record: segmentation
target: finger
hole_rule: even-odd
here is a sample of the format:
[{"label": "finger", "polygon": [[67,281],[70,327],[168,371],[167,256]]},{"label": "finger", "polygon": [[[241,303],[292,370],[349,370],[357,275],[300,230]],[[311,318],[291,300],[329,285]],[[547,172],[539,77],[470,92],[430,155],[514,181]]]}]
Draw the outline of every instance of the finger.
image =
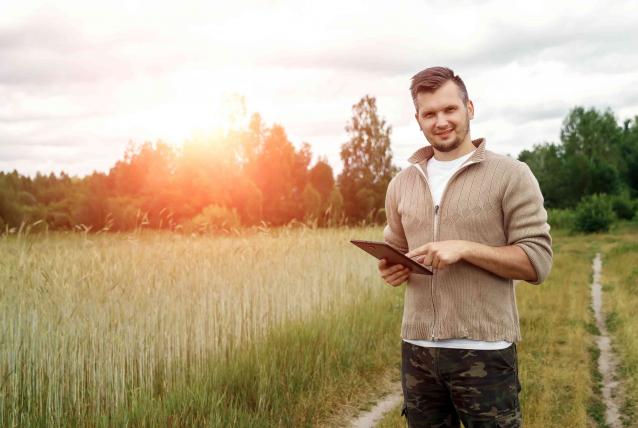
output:
[{"label": "finger", "polygon": [[386,269],[387,267],[387,263],[386,259],[382,258],[384,259],[380,259],[378,265],[379,269]]},{"label": "finger", "polygon": [[390,283],[394,283],[398,279],[408,275],[410,270],[406,268],[401,270],[400,271],[388,276],[385,280]]},{"label": "finger", "polygon": [[398,277],[393,280],[388,282],[389,284],[393,286],[397,286],[404,283],[405,282],[409,279],[409,271],[405,272],[402,272]]},{"label": "finger", "polygon": [[425,257],[426,256],[420,255],[418,255],[410,258],[414,259],[413,260],[419,263],[423,263],[422,262]]},{"label": "finger", "polygon": [[412,250],[405,254],[406,257],[412,258],[412,257],[425,254],[428,250],[427,243],[426,245],[418,247]]},{"label": "finger", "polygon": [[397,278],[406,273],[405,272],[402,268],[401,270],[394,272],[388,275],[384,278],[387,281],[393,281]]},{"label": "finger", "polygon": [[404,266],[400,264],[395,264],[386,269],[385,270],[385,274],[388,275],[393,274],[400,271],[400,270],[404,269]]},{"label": "finger", "polygon": [[396,287],[401,285],[405,283],[408,279],[407,275],[406,277],[403,277],[392,283],[389,283],[390,286]]},{"label": "finger", "polygon": [[439,261],[438,257],[434,256],[432,259],[431,265],[434,269],[438,269],[439,268],[439,264],[440,260]]},{"label": "finger", "polygon": [[429,249],[429,251],[425,254],[425,258],[428,265],[431,265],[434,261],[435,255],[436,257],[436,253],[433,249]]},{"label": "finger", "polygon": [[396,275],[397,272],[391,271],[386,271],[382,273],[381,272],[381,277],[385,280],[386,280],[394,275]]}]

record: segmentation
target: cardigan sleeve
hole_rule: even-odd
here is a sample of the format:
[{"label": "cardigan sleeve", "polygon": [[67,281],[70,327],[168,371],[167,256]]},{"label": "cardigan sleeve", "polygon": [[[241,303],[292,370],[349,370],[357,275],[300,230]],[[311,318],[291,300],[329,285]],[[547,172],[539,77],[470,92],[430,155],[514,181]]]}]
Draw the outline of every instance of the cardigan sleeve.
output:
[{"label": "cardigan sleeve", "polygon": [[383,232],[385,242],[403,253],[409,252],[408,244],[402,224],[400,215],[398,211],[397,196],[397,191],[396,176],[390,182],[386,193],[385,206],[387,224]]},{"label": "cardigan sleeve", "polygon": [[538,182],[525,162],[518,162],[507,182],[502,202],[503,216],[506,236],[508,245],[517,245],[526,253],[537,275],[537,279],[531,284],[539,284],[543,282],[551,270],[553,255],[551,237],[549,233],[550,227],[547,221],[547,213],[543,205],[544,201]]}]

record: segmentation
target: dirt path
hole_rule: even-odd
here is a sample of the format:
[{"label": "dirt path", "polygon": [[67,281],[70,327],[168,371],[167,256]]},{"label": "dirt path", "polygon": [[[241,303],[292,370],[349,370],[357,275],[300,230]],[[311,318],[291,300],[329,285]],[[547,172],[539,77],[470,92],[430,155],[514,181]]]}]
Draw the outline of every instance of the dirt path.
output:
[{"label": "dirt path", "polygon": [[602,288],[600,282],[602,263],[600,253],[597,253],[593,263],[592,303],[597,326],[600,333],[596,338],[597,345],[600,351],[600,355],[598,359],[598,369],[602,376],[602,387],[603,401],[606,407],[605,418],[606,424],[611,428],[621,427],[622,425],[620,418],[618,384],[616,373],[617,362],[611,346],[611,342],[602,310]]},{"label": "dirt path", "polygon": [[403,397],[400,384],[397,384],[390,394],[383,398],[370,410],[360,415],[351,425],[352,428],[370,428],[375,426],[383,417],[387,413],[399,405],[402,401]]}]

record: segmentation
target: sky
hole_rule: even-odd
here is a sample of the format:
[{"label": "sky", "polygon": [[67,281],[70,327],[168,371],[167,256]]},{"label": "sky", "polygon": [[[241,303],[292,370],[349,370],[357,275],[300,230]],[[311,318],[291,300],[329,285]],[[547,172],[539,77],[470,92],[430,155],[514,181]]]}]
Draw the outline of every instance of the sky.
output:
[{"label": "sky", "polygon": [[61,171],[80,176],[109,169],[122,157],[127,144],[161,140],[176,145],[198,133],[208,133],[226,123],[231,100],[244,96],[247,114],[258,112],[267,125],[282,124],[292,144],[311,143],[314,159],[326,157],[337,173],[341,170],[340,146],[349,139],[345,127],[352,113],[352,107],[364,95],[376,96],[378,113],[392,126],[391,143],[395,164],[405,168],[409,155],[427,143],[418,127],[409,90],[411,76],[425,68],[438,65],[451,67],[465,82],[476,113],[471,125],[471,138],[486,137],[488,150],[513,156],[542,142],[558,142],[562,121],[573,106],[611,108],[620,122],[638,115],[638,4],[634,1],[344,1],[179,1],[40,2],[0,0],[0,170],[31,175]]}]

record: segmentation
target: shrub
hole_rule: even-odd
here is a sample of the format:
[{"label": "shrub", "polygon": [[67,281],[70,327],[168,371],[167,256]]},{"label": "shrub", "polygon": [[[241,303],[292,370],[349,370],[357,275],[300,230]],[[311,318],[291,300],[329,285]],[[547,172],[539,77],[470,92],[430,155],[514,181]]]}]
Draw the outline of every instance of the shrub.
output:
[{"label": "shrub", "polygon": [[582,198],[576,209],[574,228],[575,231],[588,233],[591,232],[601,232],[608,231],[610,226],[614,223],[615,217],[610,198],[605,195],[595,194]]},{"label": "shrub", "polygon": [[318,219],[321,213],[321,194],[316,190],[312,184],[307,184],[302,193],[303,204],[304,210],[304,219],[311,222],[314,220]]},{"label": "shrub", "polygon": [[56,211],[47,213],[46,222],[51,229],[72,229],[72,221],[68,213]]},{"label": "shrub", "polygon": [[574,227],[576,215],[575,211],[571,209],[547,209],[548,217],[548,222],[552,228],[557,229],[561,229],[572,230]]},{"label": "shrub", "polygon": [[120,196],[107,198],[106,203],[108,218],[107,222],[111,230],[121,231],[132,230],[138,225],[138,219],[140,215],[139,202],[134,197]]},{"label": "shrub", "polygon": [[636,203],[630,198],[628,194],[621,194],[615,196],[611,198],[612,208],[616,216],[620,219],[629,220],[633,219],[636,213]]},{"label": "shrub", "polygon": [[233,228],[238,228],[241,224],[239,216],[236,210],[227,208],[228,207],[213,204],[206,207],[201,213],[197,215],[184,225],[184,230],[188,232],[193,232],[204,233],[211,232],[228,231]]},{"label": "shrub", "polygon": [[374,223],[377,225],[385,225],[387,221],[385,209],[383,208],[380,209],[376,211]]}]

